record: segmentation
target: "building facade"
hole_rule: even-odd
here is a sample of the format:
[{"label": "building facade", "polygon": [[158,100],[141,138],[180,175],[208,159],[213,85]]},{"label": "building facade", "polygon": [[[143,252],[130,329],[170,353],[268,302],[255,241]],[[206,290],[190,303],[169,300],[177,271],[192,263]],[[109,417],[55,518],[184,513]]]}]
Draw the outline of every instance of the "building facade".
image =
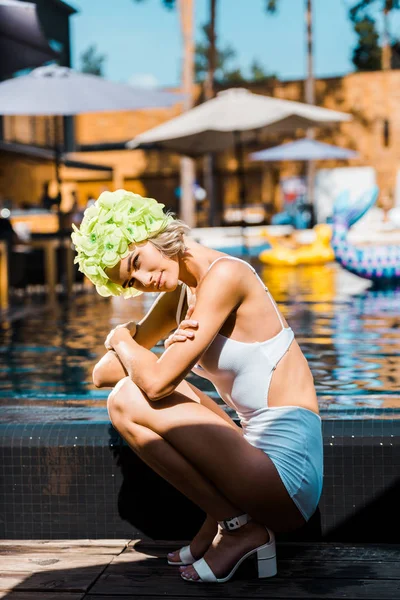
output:
[{"label": "building facade", "polygon": [[[318,140],[356,150],[360,157],[349,162],[325,161],[319,165],[328,168],[343,166],[368,166],[375,169],[377,182],[383,193],[393,195],[400,164],[400,70],[387,71],[351,73],[343,77],[316,79],[316,103],[324,107],[349,113],[353,116],[352,121],[324,129],[316,129],[316,136]],[[102,161],[114,167],[118,173],[115,184],[161,198],[169,205],[174,205],[173,191],[179,184],[179,156],[153,151],[110,149],[140,133],[177,114],[180,109],[179,105],[173,108],[156,111],[143,111],[135,113],[89,114],[78,116],[76,122],[76,138],[78,146],[85,151],[78,154],[96,162]],[[265,203],[279,208],[279,177],[305,173],[305,163],[259,164],[246,160],[246,190],[249,204]],[[238,184],[236,174],[236,160],[232,152],[225,152],[216,157],[216,186],[218,194],[228,206],[238,202]],[[304,98],[304,81],[272,81],[247,86],[255,93],[265,94],[289,100],[300,101]],[[304,136],[304,131],[297,131],[294,136],[269,135],[246,148],[246,153]],[[197,162],[197,176],[200,184],[202,180],[202,160]],[[83,185],[86,191],[91,184],[95,192],[96,181],[87,181]]]},{"label": "building facade", "polygon": [[[179,156],[171,154],[149,151],[124,149],[124,143],[133,137],[179,114],[183,107],[179,103],[172,108],[122,112],[86,114],[75,117],[75,141],[77,151],[70,155],[75,159],[112,167],[113,173],[64,168],[63,179],[76,184],[80,200],[83,206],[88,196],[96,196],[104,189],[116,189],[121,187],[158,198],[174,211],[178,209],[176,190],[179,185]],[[369,166],[375,168],[378,184],[383,192],[393,194],[400,165],[400,70],[382,72],[351,73],[343,77],[320,79],[316,80],[316,101],[318,105],[352,114],[352,121],[324,129],[316,129],[317,140],[357,150],[360,157],[349,162],[325,161],[320,165],[326,168],[341,166]],[[279,179],[283,176],[305,173],[304,163],[258,164],[245,160],[247,203],[268,205],[271,212],[279,209]],[[232,152],[224,152],[216,157],[215,176],[217,195],[224,200],[225,207],[238,202],[238,186],[236,174],[236,160]],[[302,101],[304,97],[304,81],[289,81],[270,80],[248,86],[251,91],[290,100]],[[9,141],[34,143],[32,127],[28,118],[14,118],[13,128],[6,129]],[[266,136],[246,148],[246,153],[304,136],[304,131],[297,131],[294,136]],[[25,192],[15,180],[12,192],[17,203],[24,197]],[[40,188],[43,167],[32,167],[32,176]],[[202,184],[202,161],[198,159],[196,167],[198,183]],[[36,140],[40,130],[36,125]]]},{"label": "building facade", "polygon": [[[51,151],[44,152],[45,147],[49,149],[54,148],[54,117],[49,117],[2,117],[0,125],[0,202],[7,200],[11,206],[31,205],[37,203],[41,195],[44,182],[51,180],[54,176],[54,169]],[[58,65],[71,67],[70,22],[70,17],[76,13],[75,9],[62,0],[35,0],[39,19],[43,32],[50,45],[58,54]],[[67,149],[72,150],[74,146],[73,131],[73,121],[71,117],[65,118],[60,117],[59,130],[64,131],[64,142]],[[33,0],[22,0],[29,2]]]}]

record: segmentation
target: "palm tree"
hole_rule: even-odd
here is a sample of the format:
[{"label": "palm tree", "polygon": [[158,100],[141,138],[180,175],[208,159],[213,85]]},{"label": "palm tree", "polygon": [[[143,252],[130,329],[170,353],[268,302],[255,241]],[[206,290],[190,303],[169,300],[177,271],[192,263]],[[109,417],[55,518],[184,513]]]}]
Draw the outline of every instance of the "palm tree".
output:
[{"label": "palm tree", "polygon": [[[315,104],[315,85],[313,63],[313,21],[312,17],[313,13],[312,8],[312,0],[305,0],[305,13],[306,33],[307,55],[307,76],[305,84],[305,101],[310,104]],[[309,204],[313,204],[314,198],[315,162],[311,161],[307,161],[307,196]],[[279,0],[266,0],[266,11],[272,14],[276,13],[279,5]],[[307,137],[311,138],[315,138],[315,131],[312,127],[307,130]]]},{"label": "palm tree", "polygon": [[360,20],[360,19],[368,17],[368,10],[376,6],[380,6],[383,13],[383,39],[381,59],[381,70],[390,70],[392,61],[391,58],[392,43],[390,39],[389,25],[390,15],[393,10],[400,9],[400,0],[359,0],[349,11],[350,18],[356,25]]},{"label": "palm tree", "polygon": [[[306,29],[307,51],[307,78],[305,88],[305,101],[311,104],[315,104],[315,94],[314,87],[315,89],[313,69],[313,41],[312,0],[305,0],[305,15]],[[266,0],[266,10],[268,13],[275,14],[278,9],[280,0]]]},{"label": "palm tree", "polygon": [[[209,15],[210,13],[209,23],[207,28],[209,45],[208,52],[208,73],[205,82],[204,90],[206,99],[209,99],[213,97],[215,93],[214,86],[214,78],[216,67],[217,58],[216,39],[216,18],[217,0],[209,0]],[[186,0],[161,0],[161,3],[168,9],[175,9],[178,1],[181,14],[186,10],[193,10],[186,7],[185,8]],[[147,0],[132,0],[135,2],[140,3]],[[192,0],[189,0],[189,5],[192,5]]]},{"label": "palm tree", "polygon": [[[216,63],[216,12],[217,0],[210,0],[210,17],[208,29],[209,50],[208,53],[208,71],[204,87],[205,98],[210,100],[215,94],[215,89],[214,82]],[[214,215],[216,212],[215,205],[215,198],[213,182],[213,162],[211,156],[206,156],[204,164],[204,174],[205,184],[210,202],[210,218],[211,224],[216,224]],[[192,192],[189,188],[189,179],[193,181],[194,167],[189,165],[189,159],[183,159],[181,165],[182,188],[185,188],[186,199],[183,198],[182,206],[194,205],[193,201],[188,201],[188,194]],[[188,39],[187,27],[188,17],[183,16],[193,11],[192,4],[192,0],[178,0],[181,13],[181,22],[183,38]],[[190,84],[186,84],[192,89],[193,83],[193,41],[188,44],[184,42],[185,46],[183,73],[192,73],[192,80]],[[177,3],[176,0],[161,0],[162,4],[169,9],[175,8]],[[193,223],[194,219],[193,208],[186,217],[188,224]],[[190,34],[193,39],[193,27]],[[145,0],[133,0],[136,2],[141,2]],[[185,6],[190,3],[190,7]],[[191,50],[187,50],[190,46]]]},{"label": "palm tree", "polygon": [[[184,110],[189,110],[193,105],[194,63],[193,17],[193,0],[160,0],[167,9],[172,10],[178,5],[180,15],[181,29],[183,41],[183,61],[181,75],[182,90],[185,95],[184,106]],[[193,196],[193,189],[195,177],[194,161],[187,157],[182,157],[180,163],[180,183],[181,191],[180,214],[181,218],[191,227],[195,227],[195,204]],[[142,2],[144,0],[133,0],[136,2]]]},{"label": "palm tree", "polygon": [[[193,105],[194,64],[193,8],[193,0],[179,0],[179,6],[184,50],[183,55],[182,78],[182,83],[183,93],[185,94],[184,109],[189,110]],[[193,190],[195,179],[195,170],[194,161],[187,157],[181,157],[180,179],[181,183],[181,218],[191,227],[196,227],[195,204],[193,194]]]},{"label": "palm tree", "polygon": [[204,90],[206,99],[211,99],[215,94],[215,90],[214,81],[217,59],[216,36],[216,14],[217,0],[209,0],[210,2],[209,6],[210,14],[209,24],[207,29],[209,45],[208,52],[208,73],[205,82]]}]

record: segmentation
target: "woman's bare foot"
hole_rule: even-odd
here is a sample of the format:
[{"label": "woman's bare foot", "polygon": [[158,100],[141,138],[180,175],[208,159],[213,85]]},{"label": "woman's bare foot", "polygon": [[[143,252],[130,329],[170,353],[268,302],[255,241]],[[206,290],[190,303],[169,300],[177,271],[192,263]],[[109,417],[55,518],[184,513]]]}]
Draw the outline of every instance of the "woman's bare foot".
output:
[{"label": "woman's bare foot", "polygon": [[[236,530],[228,531],[220,528],[212,543],[204,555],[204,558],[216,577],[219,578],[226,576],[232,569],[239,559],[248,552],[268,542],[269,540],[269,534],[266,527],[254,521],[249,521],[247,524]],[[192,565],[180,567],[182,577],[186,579],[198,580],[199,576]]]},{"label": "woman's bare foot", "polygon": [[[197,560],[202,557],[212,542],[218,531],[218,526],[216,521],[209,516],[208,515],[202,526],[190,544],[190,550],[194,558]],[[173,562],[180,562],[179,551],[176,551],[168,554],[168,561]]]}]

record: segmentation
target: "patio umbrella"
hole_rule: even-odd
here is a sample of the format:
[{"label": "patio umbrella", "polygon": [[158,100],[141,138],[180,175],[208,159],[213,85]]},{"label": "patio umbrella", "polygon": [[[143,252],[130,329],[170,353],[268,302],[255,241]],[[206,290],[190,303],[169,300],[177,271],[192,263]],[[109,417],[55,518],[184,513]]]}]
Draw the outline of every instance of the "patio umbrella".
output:
[{"label": "patio umbrella", "polygon": [[195,157],[205,153],[222,151],[234,147],[237,155],[241,207],[245,202],[245,192],[243,172],[243,143],[258,140],[261,133],[274,133],[293,132],[297,129],[330,124],[351,119],[351,115],[311,105],[254,94],[243,88],[234,88],[219,93],[216,97],[159,126],[137,136],[126,145],[131,148],[150,145],[154,147]]},{"label": "patio umbrella", "polygon": [[17,0],[0,0],[0,80],[21,69],[36,67],[46,62],[57,58],[58,54],[51,49],[42,31],[38,17],[36,4]]},{"label": "patio umbrella", "polygon": [[[336,160],[346,160],[360,157],[358,153],[354,151],[324,143],[308,138],[304,138],[256,152],[250,154],[250,160],[254,161],[269,162],[292,161],[311,161],[335,159]],[[312,212],[309,217],[312,221]]]},{"label": "patio umbrella", "polygon": [[[75,72],[71,69],[54,65],[36,68],[28,74],[10,79],[0,83],[0,115],[38,115],[69,116],[82,113],[106,111],[129,110],[155,107],[170,106],[182,99],[182,95],[162,91],[137,88],[124,84],[111,82],[97,76]],[[56,127],[55,158],[58,184],[60,185],[59,167],[61,152],[59,141],[59,134]]]},{"label": "patio umbrella", "polygon": [[182,95],[169,92],[136,88],[126,84],[108,81],[95,75],[80,73],[68,68],[55,65],[36,68],[28,74],[10,79],[0,83],[0,115],[58,115],[67,116],[90,112],[125,110],[170,106],[182,99]]},{"label": "patio umbrella", "polygon": [[219,93],[216,97],[155,128],[137,136],[126,145],[133,149],[140,145],[153,144],[157,147],[191,156],[198,156],[208,152],[217,152],[233,147],[237,141],[238,132],[242,143],[256,140],[262,131],[272,133],[292,132],[296,129],[351,120],[351,115],[311,105],[254,94],[246,89],[234,88]]},{"label": "patio umbrella", "polygon": [[283,161],[310,161],[336,159],[337,160],[346,160],[360,157],[358,153],[354,151],[324,143],[311,139],[305,138],[256,152],[250,154],[250,159],[254,161],[276,162]]}]

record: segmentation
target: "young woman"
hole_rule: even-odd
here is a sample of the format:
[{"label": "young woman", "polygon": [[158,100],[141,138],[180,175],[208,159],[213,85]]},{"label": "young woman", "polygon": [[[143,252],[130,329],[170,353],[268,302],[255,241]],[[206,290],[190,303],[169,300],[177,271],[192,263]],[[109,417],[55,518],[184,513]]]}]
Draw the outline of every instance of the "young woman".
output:
[{"label": "young woman", "polygon": [[[72,233],[80,269],[92,280],[100,294],[130,297],[146,292],[161,292],[148,314],[138,323],[121,324],[109,333],[105,345],[108,351],[95,367],[93,377],[96,386],[115,386],[108,399],[110,420],[132,449],[153,469],[199,506],[207,515],[204,524],[189,546],[167,556],[170,565],[180,565],[182,579],[194,582],[226,582],[245,558],[256,555],[259,577],[276,575],[275,531],[288,531],[302,526],[315,511],[321,494],[323,473],[321,424],[312,374],[292,332],[260,278],[248,263],[199,244],[188,236],[189,228],[182,222],[164,214],[162,204],[122,190],[113,193],[104,192],[93,206],[86,210],[80,229]],[[210,380],[215,386],[223,401],[237,411],[241,424],[239,428],[216,403],[184,378],[191,370]],[[165,351],[159,359],[150,349],[176,329],[167,340]]]}]

